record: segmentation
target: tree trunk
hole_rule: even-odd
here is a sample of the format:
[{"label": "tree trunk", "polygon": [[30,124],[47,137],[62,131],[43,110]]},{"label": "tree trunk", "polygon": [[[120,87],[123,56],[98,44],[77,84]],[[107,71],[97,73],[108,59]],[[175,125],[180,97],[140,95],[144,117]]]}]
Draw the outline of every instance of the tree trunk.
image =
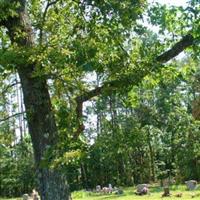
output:
[{"label": "tree trunk", "polygon": [[21,80],[24,97],[24,101],[26,109],[28,125],[32,140],[34,152],[36,166],[39,183],[39,189],[42,200],[68,200],[67,196],[69,193],[66,181],[58,171],[52,170],[48,168],[48,163],[45,163],[47,158],[45,157],[48,150],[56,145],[57,130],[54,117],[51,108],[51,104],[46,81],[41,78],[32,78],[31,67],[26,67],[25,69],[19,68],[18,72]]},{"label": "tree trunk", "polygon": [[80,168],[81,166],[81,173],[82,185],[84,189],[88,189],[87,176],[87,175],[84,163],[81,163]]},{"label": "tree trunk", "polygon": [[[53,114],[52,109],[48,88],[47,81],[44,76],[33,76],[35,69],[35,63],[30,63],[28,60],[24,63],[16,66],[21,81],[23,93],[29,131],[32,141],[35,159],[37,174],[39,190],[40,195],[42,200],[69,200],[70,196],[68,186],[65,178],[59,171],[54,169],[50,169],[48,163],[52,158],[47,154],[51,149],[55,147],[58,135],[55,119]],[[18,15],[14,17],[10,17],[3,23],[8,30],[8,34],[11,40],[11,42],[17,44],[21,48],[28,50],[34,46],[33,32],[31,26],[28,21],[28,17],[25,8],[25,0],[18,0],[21,6],[17,9]]]},{"label": "tree trunk", "polygon": [[154,151],[154,150],[152,146],[151,141],[150,130],[149,129],[147,130],[148,134],[147,132],[148,136],[148,143],[150,156],[150,160],[151,172],[151,179],[154,183],[155,179],[155,161],[154,156],[155,158]]}]

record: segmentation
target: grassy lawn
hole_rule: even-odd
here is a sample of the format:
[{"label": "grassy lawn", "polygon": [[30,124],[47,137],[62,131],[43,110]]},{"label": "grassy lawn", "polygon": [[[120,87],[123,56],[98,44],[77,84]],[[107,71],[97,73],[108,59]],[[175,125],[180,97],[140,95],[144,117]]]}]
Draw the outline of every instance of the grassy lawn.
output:
[{"label": "grassy lawn", "polygon": [[22,200],[22,198],[1,198],[0,196],[0,200]]},{"label": "grassy lawn", "polygon": [[[156,187],[151,188],[150,191],[150,195],[140,196],[135,195],[134,192],[135,191],[134,188],[128,188],[124,189],[124,194],[122,195],[116,195],[112,194],[110,195],[96,194],[94,193],[81,191],[75,192],[72,194],[73,200],[160,200],[164,199],[177,200],[179,199],[184,200],[194,199],[199,200],[200,198],[200,190],[192,191],[186,191],[186,187],[184,186],[173,186],[170,191],[171,191],[172,196],[170,197],[166,197],[162,198],[162,192],[163,194],[162,188]],[[182,197],[175,197],[176,193],[177,195],[178,193],[182,193]],[[192,196],[197,195],[194,197]]]},{"label": "grassy lawn", "polygon": [[[161,187],[154,187],[150,188],[150,195],[142,196],[138,196],[134,194],[135,189],[133,187],[125,188],[124,190],[124,194],[122,195],[109,194],[107,195],[99,194],[90,192],[80,191],[73,192],[72,197],[73,200],[162,200],[166,199],[173,200],[179,200],[177,199],[184,200],[188,200],[192,199],[199,200],[200,198],[200,189],[190,192],[192,191],[186,191],[186,187],[184,186],[173,186],[170,191],[171,191],[172,196],[171,197],[167,197],[161,198],[163,192]],[[9,199],[0,198],[0,200],[21,200],[21,198],[17,198]],[[178,193],[182,193],[182,197],[176,197],[174,196]],[[194,198],[193,195],[196,195]]]}]

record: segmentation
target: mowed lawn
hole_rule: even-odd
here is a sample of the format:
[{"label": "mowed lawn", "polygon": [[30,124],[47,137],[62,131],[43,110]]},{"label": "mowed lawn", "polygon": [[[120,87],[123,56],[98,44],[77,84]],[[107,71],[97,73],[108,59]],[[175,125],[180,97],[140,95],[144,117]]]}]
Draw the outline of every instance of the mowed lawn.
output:
[{"label": "mowed lawn", "polygon": [[[172,197],[162,197],[162,192],[163,194],[162,188],[158,187],[151,187],[150,190],[150,195],[140,196],[138,196],[134,194],[135,188],[131,187],[127,188],[124,188],[124,194],[120,195],[110,194],[107,195],[99,194],[91,192],[79,191],[73,192],[72,197],[73,200],[163,200],[167,199],[172,200],[179,200],[177,199],[184,200],[188,200],[192,199],[196,200],[200,200],[200,189],[193,191],[187,191],[185,186],[173,186],[170,191],[172,195],[170,196]],[[0,198],[0,200],[22,200],[22,198],[14,198],[10,199]],[[178,193],[182,193],[182,197],[175,197],[176,193],[177,195]]]},{"label": "mowed lawn", "polygon": [[[169,197],[162,197],[163,190],[159,187],[154,187],[150,188],[150,195],[140,196],[138,196],[134,194],[135,188],[131,187],[124,189],[124,193],[123,195],[119,195],[111,194],[109,195],[97,194],[90,192],[79,191],[72,194],[72,199],[75,200],[164,200],[162,199],[176,200],[180,199],[181,200],[197,199],[200,200],[200,191],[199,189],[195,191],[187,191],[185,186],[173,186],[170,191],[171,194],[173,194]],[[178,193],[182,193],[182,197],[175,197],[176,193],[177,195]]]},{"label": "mowed lawn", "polygon": [[0,200],[22,200],[22,198],[1,198],[0,196]]}]

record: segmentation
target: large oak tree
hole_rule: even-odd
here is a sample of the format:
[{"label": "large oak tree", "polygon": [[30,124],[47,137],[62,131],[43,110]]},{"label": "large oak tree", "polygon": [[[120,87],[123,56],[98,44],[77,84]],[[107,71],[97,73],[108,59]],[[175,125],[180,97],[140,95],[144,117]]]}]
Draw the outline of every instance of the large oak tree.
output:
[{"label": "large oak tree", "polygon": [[[173,32],[173,41],[170,36],[166,39],[171,43],[166,43],[162,41],[156,36],[151,38],[152,33],[142,26],[141,19],[147,5],[145,0],[127,0],[119,2],[115,0],[105,1],[75,0],[57,0],[53,1],[47,0],[1,0],[0,5],[1,47],[0,65],[2,75],[9,71],[17,72],[20,78],[23,92],[29,130],[32,140],[36,165],[39,189],[42,200],[68,200],[70,197],[67,181],[60,171],[55,168],[51,168],[45,161],[53,159],[53,149],[57,148],[59,132],[53,110],[49,89],[49,85],[56,83],[56,80],[64,77],[63,81],[66,81],[65,89],[72,93],[75,100],[76,109],[74,108],[76,119],[74,138],[77,138],[83,129],[82,119],[82,112],[83,102],[103,93],[107,94],[117,90],[129,89],[133,85],[138,84],[147,74],[158,71],[165,63],[198,41],[197,28],[199,23],[196,15],[190,19],[187,25],[193,24],[193,27],[187,28],[180,32],[170,30],[165,23],[165,26],[168,33]],[[101,85],[90,90],[87,89],[88,83],[84,81],[84,76],[89,72],[96,72],[103,75],[103,77]],[[158,10],[160,14],[156,21],[155,16],[151,16],[155,24],[163,25],[164,21],[159,21],[162,11],[160,7]],[[184,13],[184,10],[172,9],[175,12]],[[178,23],[178,19],[174,20]]]}]

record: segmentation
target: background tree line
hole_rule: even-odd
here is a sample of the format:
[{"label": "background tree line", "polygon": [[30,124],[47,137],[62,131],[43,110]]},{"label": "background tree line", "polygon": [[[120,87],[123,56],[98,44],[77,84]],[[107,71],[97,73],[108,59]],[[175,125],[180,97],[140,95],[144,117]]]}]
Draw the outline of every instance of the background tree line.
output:
[{"label": "background tree line", "polygon": [[[63,165],[63,171],[69,179],[71,191],[84,188],[90,189],[99,184],[104,185],[108,184],[129,186],[140,183],[149,182],[159,182],[168,177],[174,177],[177,183],[183,183],[185,180],[192,179],[200,180],[200,174],[199,164],[200,160],[200,148],[199,133],[200,123],[193,118],[192,113],[192,104],[198,95],[198,63],[194,62],[189,59],[180,61],[173,61],[164,69],[160,73],[153,74],[145,78],[140,85],[134,86],[130,92],[126,93],[114,93],[109,96],[102,96],[93,100],[92,104],[87,107],[84,114],[87,116],[91,115],[96,116],[96,120],[91,121],[95,126],[89,126],[80,140],[75,142],[71,141],[71,146],[67,147],[76,153],[72,153],[58,159],[57,164]],[[8,129],[10,122],[6,121],[1,126],[1,165],[1,195],[19,195],[31,190],[36,185],[34,172],[33,151],[29,136],[18,138],[18,142],[15,142],[16,138],[14,131]],[[68,124],[62,121],[68,115],[65,101],[58,106],[57,114],[60,130],[66,130]]]}]

